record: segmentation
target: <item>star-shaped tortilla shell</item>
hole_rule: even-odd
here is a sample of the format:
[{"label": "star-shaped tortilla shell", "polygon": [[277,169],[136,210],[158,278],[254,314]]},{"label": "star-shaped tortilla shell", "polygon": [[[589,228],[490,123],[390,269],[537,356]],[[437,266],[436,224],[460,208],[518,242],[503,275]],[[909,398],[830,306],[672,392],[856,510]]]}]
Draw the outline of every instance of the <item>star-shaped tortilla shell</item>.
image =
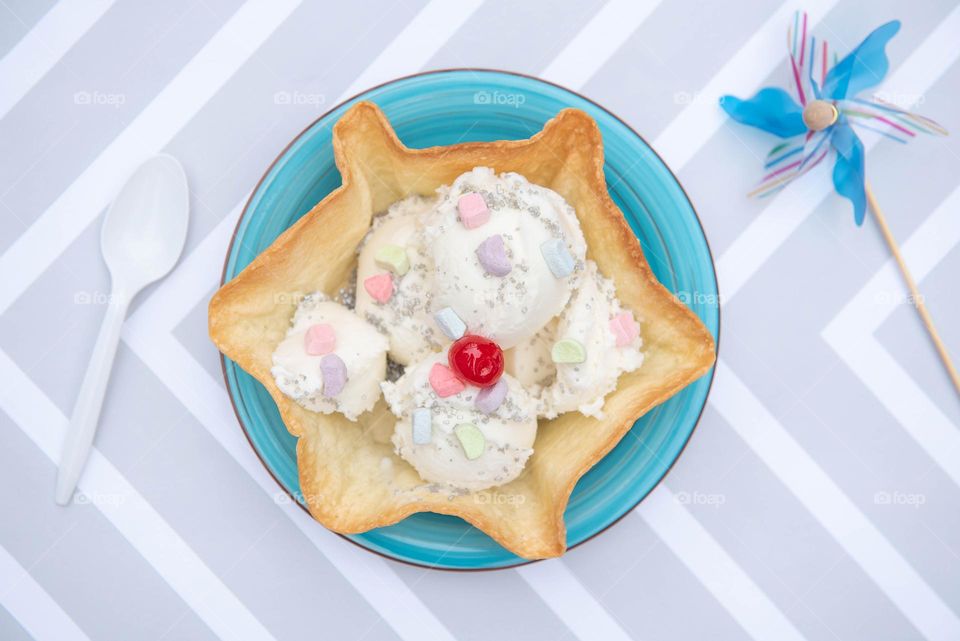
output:
[{"label": "star-shaped tortilla shell", "polygon": [[[358,533],[394,523],[414,513],[428,511],[462,517],[517,555],[530,559],[560,556],[566,548],[563,514],[575,482],[619,442],[638,417],[708,371],[715,359],[714,339],[698,318],[655,279],[631,230],[609,196],[604,179],[602,140],[596,123],[582,110],[564,109],[529,140],[470,143],[424,149],[405,148],[378,107],[368,101],[355,104],[334,127],[332,146],[343,183],[301,218],[235,278],[215,293],[209,307],[209,332],[219,349],[268,388],[289,431],[299,438],[297,450],[301,490],[311,513],[325,527],[340,533]],[[272,353],[287,331],[299,298],[317,290],[332,295],[347,282],[357,261],[357,247],[369,229],[374,215],[412,194],[433,195],[436,189],[477,166],[492,167],[497,173],[511,171],[561,194],[575,209],[587,241],[588,255],[615,284],[620,302],[640,319],[645,359],[640,369],[620,377],[617,389],[607,397],[602,421],[573,412],[540,423],[533,453],[521,475],[508,484],[479,493],[458,494],[425,484],[410,465],[395,455],[388,438],[393,420],[382,404],[353,423],[339,414],[320,414],[305,410],[279,391],[270,373]]]}]

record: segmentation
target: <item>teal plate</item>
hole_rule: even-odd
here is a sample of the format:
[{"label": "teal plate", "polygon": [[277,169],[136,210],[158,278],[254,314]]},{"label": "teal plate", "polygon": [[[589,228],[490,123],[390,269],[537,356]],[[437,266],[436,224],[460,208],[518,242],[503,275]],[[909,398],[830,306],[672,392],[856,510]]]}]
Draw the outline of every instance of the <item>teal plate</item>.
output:
[{"label": "teal plate", "polygon": [[[370,100],[380,105],[405,145],[418,148],[463,142],[529,138],[564,107],[576,107],[589,113],[598,123],[604,139],[605,173],[610,195],[625,215],[658,279],[692,308],[716,338],[719,331],[718,289],[711,254],[699,221],[685,193],[666,165],[638,134],[611,113],[576,93],[531,77],[491,70],[451,70],[426,73],[399,79],[367,91],[327,112],[294,140],[267,171],[244,210],[228,252],[223,279],[232,279],[280,234],[341,183],[331,150],[331,127],[357,100]],[[636,421],[631,432],[637,438],[625,438],[577,483],[565,513],[568,546],[574,546],[600,533],[636,506],[663,478],[690,438],[705,404],[712,379],[711,372]],[[430,567],[452,569],[488,569],[508,567],[525,563],[480,531],[454,517],[421,512],[391,526],[345,537],[365,548],[397,560]],[[296,439],[288,433],[271,398],[263,386],[227,358],[223,360],[226,382],[240,422],[256,452],[279,484],[301,503],[295,451]]]}]

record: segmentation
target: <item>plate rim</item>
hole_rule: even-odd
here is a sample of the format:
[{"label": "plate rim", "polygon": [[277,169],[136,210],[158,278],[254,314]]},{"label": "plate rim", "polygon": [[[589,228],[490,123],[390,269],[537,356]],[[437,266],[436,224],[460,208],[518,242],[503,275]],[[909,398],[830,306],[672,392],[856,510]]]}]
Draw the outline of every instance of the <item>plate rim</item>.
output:
[{"label": "plate rim", "polygon": [[[251,191],[238,218],[226,249],[219,283],[221,288],[226,282],[226,272],[239,230],[257,193],[276,165],[297,142],[320,121],[343,106],[372,91],[413,78],[459,72],[474,72],[509,75],[549,85],[574,95],[609,115],[640,140],[653,154],[668,172],[682,193],[693,214],[706,246],[718,300],[722,299],[713,251],[698,211],[682,183],[669,165],[651,144],[627,122],[604,106],[577,91],[560,84],[526,73],[501,69],[481,67],[450,67],[423,71],[396,77],[366,88],[335,104],[311,121],[284,146],[266,168]],[[341,533],[331,530],[315,520],[306,507],[279,480],[254,443],[237,407],[236,400],[232,394],[227,369],[227,357],[220,351],[220,364],[227,395],[241,431],[263,467],[282,491],[319,526],[361,549],[390,561],[424,569],[466,573],[487,572],[513,569],[550,559],[522,559],[515,563],[490,567],[453,567],[429,564],[396,557],[364,545]],[[615,519],[582,540],[566,548],[565,554],[606,532],[635,510],[646,498],[664,482],[682,456],[701,423],[705,409],[712,393],[716,370],[716,362],[704,376],[709,376],[707,390],[693,426],[673,460],[647,492]],[[714,353],[718,359],[722,334],[722,307],[717,303],[717,330]]]}]

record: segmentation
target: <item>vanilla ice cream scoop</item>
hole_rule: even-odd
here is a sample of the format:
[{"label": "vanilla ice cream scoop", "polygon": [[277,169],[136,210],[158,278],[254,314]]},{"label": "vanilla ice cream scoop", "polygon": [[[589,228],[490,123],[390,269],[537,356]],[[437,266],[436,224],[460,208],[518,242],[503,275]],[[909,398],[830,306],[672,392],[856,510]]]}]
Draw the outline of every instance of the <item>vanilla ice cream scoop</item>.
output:
[{"label": "vanilla ice cream scoop", "polygon": [[[433,263],[423,244],[422,220],[438,199],[413,196],[393,204],[386,214],[377,218],[359,250],[355,312],[378,329],[389,341],[389,355],[395,361],[403,365],[418,361],[427,355],[440,349],[444,342],[449,342],[437,329],[430,314],[430,307],[433,294]],[[386,300],[376,300],[364,284],[388,274],[393,288]]]},{"label": "vanilla ice cream scoop", "polygon": [[551,358],[551,349],[559,320],[559,317],[552,319],[533,336],[504,352],[505,370],[515,378],[534,396],[539,398],[543,388],[552,384],[556,377],[556,367]]},{"label": "vanilla ice cream scoop", "polygon": [[424,233],[434,267],[434,289],[433,312],[449,306],[466,325],[468,332],[492,338],[505,350],[531,337],[563,309],[581,277],[586,249],[584,238],[574,211],[556,192],[529,182],[520,174],[506,173],[498,176],[489,168],[479,167],[458,177],[449,189],[441,192],[436,208],[426,217]]},{"label": "vanilla ice cream scoop", "polygon": [[[565,412],[577,410],[588,416],[601,417],[605,396],[615,389],[620,374],[638,369],[643,361],[639,329],[631,314],[621,310],[613,282],[600,274],[593,260],[587,260],[580,286],[573,295],[552,331],[535,337],[515,354],[515,358],[537,358],[539,363],[549,358],[555,372],[553,381],[540,391],[540,414],[547,418],[553,418]],[[516,371],[524,372],[534,367],[529,362],[522,366],[513,365]]]},{"label": "vanilla ice cream scoop", "polygon": [[477,399],[482,389],[468,385],[463,386],[461,391],[441,397],[431,385],[434,367],[446,367],[446,355],[434,354],[408,369],[397,382],[383,384],[384,396],[397,418],[393,440],[397,454],[412,465],[425,481],[468,491],[477,491],[504,484],[519,476],[532,452],[537,429],[536,402],[512,376],[503,375],[497,385]]},{"label": "vanilla ice cream scoop", "polygon": [[341,412],[350,420],[356,420],[359,415],[371,409],[381,395],[380,384],[385,378],[388,341],[374,327],[347,308],[318,293],[305,297],[298,307],[286,336],[273,353],[271,373],[279,389],[306,409],[323,413]]}]

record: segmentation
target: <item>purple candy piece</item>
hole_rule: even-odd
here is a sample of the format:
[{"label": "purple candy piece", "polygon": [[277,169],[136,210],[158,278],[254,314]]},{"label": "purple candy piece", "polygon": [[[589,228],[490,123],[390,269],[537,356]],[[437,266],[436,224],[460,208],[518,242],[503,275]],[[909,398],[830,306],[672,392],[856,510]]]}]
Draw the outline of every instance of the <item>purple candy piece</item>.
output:
[{"label": "purple candy piece", "polygon": [[323,395],[326,397],[336,397],[343,389],[347,381],[347,370],[344,362],[338,355],[330,353],[322,357],[320,361],[320,365],[323,381]]},{"label": "purple candy piece", "polygon": [[475,400],[475,407],[480,411],[486,414],[490,414],[496,411],[505,399],[508,389],[506,382],[502,377],[496,384],[490,387],[482,388],[478,393]]},{"label": "purple candy piece", "polygon": [[476,250],[476,254],[481,264],[487,273],[499,277],[505,276],[512,270],[512,266],[506,254],[506,250],[502,236],[498,234],[489,237],[480,244]]}]

